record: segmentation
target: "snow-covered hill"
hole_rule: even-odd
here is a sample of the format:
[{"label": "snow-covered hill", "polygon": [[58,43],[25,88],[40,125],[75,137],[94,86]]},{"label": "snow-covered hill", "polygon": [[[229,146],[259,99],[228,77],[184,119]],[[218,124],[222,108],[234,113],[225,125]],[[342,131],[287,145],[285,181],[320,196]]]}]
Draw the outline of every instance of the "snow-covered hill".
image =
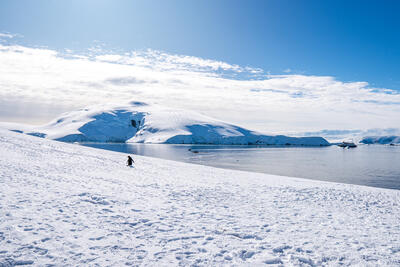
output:
[{"label": "snow-covered hill", "polygon": [[128,105],[121,106],[109,105],[103,105],[90,107],[73,112],[67,113],[45,126],[33,128],[5,125],[10,129],[15,130],[33,135],[62,141],[71,142],[93,141],[98,142],[130,142],[149,143],[198,144],[259,144],[282,145],[302,145],[311,146],[330,145],[327,141],[320,137],[307,137],[299,138],[283,136],[275,136],[265,135],[214,119],[191,111],[179,110],[136,102],[132,102]]},{"label": "snow-covered hill", "polygon": [[400,191],[332,183],[221,169],[139,156],[135,156],[135,168],[125,167],[126,154],[91,148],[0,130],[0,266],[28,265],[43,266],[228,266],[256,266],[273,264],[291,266],[400,266]]},{"label": "snow-covered hill", "polygon": [[369,144],[400,144],[400,136],[367,136],[369,137],[364,137],[360,142],[360,143]]}]

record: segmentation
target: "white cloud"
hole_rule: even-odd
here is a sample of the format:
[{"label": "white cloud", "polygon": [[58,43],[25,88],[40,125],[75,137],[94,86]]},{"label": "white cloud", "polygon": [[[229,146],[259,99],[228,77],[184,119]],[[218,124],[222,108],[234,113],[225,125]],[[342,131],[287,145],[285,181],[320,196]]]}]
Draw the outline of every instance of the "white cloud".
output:
[{"label": "white cloud", "polygon": [[[58,116],[61,111],[70,110],[87,105],[105,102],[124,102],[132,99],[147,102],[154,102],[164,105],[195,110],[211,116],[260,131],[276,133],[299,132],[308,132],[321,130],[348,129],[390,128],[400,124],[400,94],[396,91],[383,88],[369,88],[367,82],[341,82],[330,76],[282,75],[269,75],[265,78],[264,72],[259,69],[189,56],[173,55],[163,52],[151,50],[117,54],[117,53],[96,54],[94,50],[86,55],[73,54],[71,50],[67,51],[68,55],[64,57],[56,51],[50,49],[32,48],[14,45],[0,45],[0,105],[11,107],[11,103],[19,102],[14,117],[0,109],[0,120],[21,120],[29,118],[34,114],[44,122]],[[50,108],[37,109],[37,102]],[[20,103],[26,103],[22,112]],[[240,75],[241,79],[236,79],[234,75]],[[63,108],[57,109],[57,104]]]},{"label": "white cloud", "polygon": [[133,51],[129,53],[119,54],[103,54],[95,56],[96,60],[104,62],[138,66],[143,67],[149,67],[155,70],[164,71],[178,70],[203,72],[209,74],[207,75],[215,76],[215,72],[220,71],[222,75],[232,72],[237,74],[244,73],[253,76],[263,74],[262,70],[258,68],[247,67],[241,67],[235,64],[227,64],[229,63],[214,60],[204,59],[192,56],[176,55],[149,49],[145,51]]},{"label": "white cloud", "polygon": [[285,73],[289,73],[293,71],[289,68],[285,69],[283,72]]},{"label": "white cloud", "polygon": [[0,31],[0,38],[9,38],[10,39],[15,37],[17,35],[15,35],[8,33],[1,33]]}]

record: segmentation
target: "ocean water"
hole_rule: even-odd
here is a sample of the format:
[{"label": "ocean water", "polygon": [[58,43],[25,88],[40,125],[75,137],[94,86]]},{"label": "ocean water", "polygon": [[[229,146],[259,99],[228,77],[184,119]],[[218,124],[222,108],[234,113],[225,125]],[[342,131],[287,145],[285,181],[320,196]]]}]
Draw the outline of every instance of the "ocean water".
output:
[{"label": "ocean water", "polygon": [[[322,147],[239,146],[203,145],[138,144],[91,143],[85,143],[81,145],[102,149],[179,161],[217,167],[256,172],[328,181],[363,185],[386,188],[400,189],[400,146],[372,145],[361,145],[356,148],[344,149],[336,146]],[[126,158],[121,158],[121,164],[125,163]]]}]

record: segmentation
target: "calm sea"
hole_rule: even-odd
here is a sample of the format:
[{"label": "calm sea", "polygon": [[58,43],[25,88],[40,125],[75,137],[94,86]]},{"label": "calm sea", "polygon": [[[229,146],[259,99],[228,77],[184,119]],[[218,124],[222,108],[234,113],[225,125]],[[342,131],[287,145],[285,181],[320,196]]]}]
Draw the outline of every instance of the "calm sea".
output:
[{"label": "calm sea", "polygon": [[[179,161],[224,168],[304,178],[387,188],[400,189],[400,146],[370,145],[361,145],[356,148],[344,149],[336,146],[324,147],[298,147],[248,146],[192,145],[144,144],[132,144],[86,143],[81,145],[102,149]],[[125,162],[124,157],[120,161]]]}]

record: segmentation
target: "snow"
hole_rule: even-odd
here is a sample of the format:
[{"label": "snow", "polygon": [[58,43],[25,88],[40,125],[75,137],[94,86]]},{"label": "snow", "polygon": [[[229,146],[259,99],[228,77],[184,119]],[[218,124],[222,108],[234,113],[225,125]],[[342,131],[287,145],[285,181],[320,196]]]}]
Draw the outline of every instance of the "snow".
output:
[{"label": "snow", "polygon": [[54,265],[59,266],[115,266],[132,265],[175,266],[268,265],[273,264],[289,266],[335,266],[339,265],[374,266],[400,266],[400,191],[368,187],[221,169],[139,156],[135,156],[135,166],[131,168],[125,166],[126,154],[102,150],[0,130],[0,266],[31,264],[38,266]]},{"label": "snow", "polygon": [[19,127],[15,125],[3,124],[3,128],[20,131],[28,134],[66,142],[120,142],[194,144],[259,144],[282,145],[302,145],[311,146],[330,145],[323,137],[307,137],[297,138],[293,137],[265,135],[214,119],[192,111],[168,108],[157,105],[138,102],[130,102],[129,104],[120,106],[111,104],[93,106],[65,114],[46,125],[39,127]]},{"label": "snow", "polygon": [[369,137],[364,137],[360,142],[360,143],[369,144],[400,144],[400,136],[367,136]]}]

